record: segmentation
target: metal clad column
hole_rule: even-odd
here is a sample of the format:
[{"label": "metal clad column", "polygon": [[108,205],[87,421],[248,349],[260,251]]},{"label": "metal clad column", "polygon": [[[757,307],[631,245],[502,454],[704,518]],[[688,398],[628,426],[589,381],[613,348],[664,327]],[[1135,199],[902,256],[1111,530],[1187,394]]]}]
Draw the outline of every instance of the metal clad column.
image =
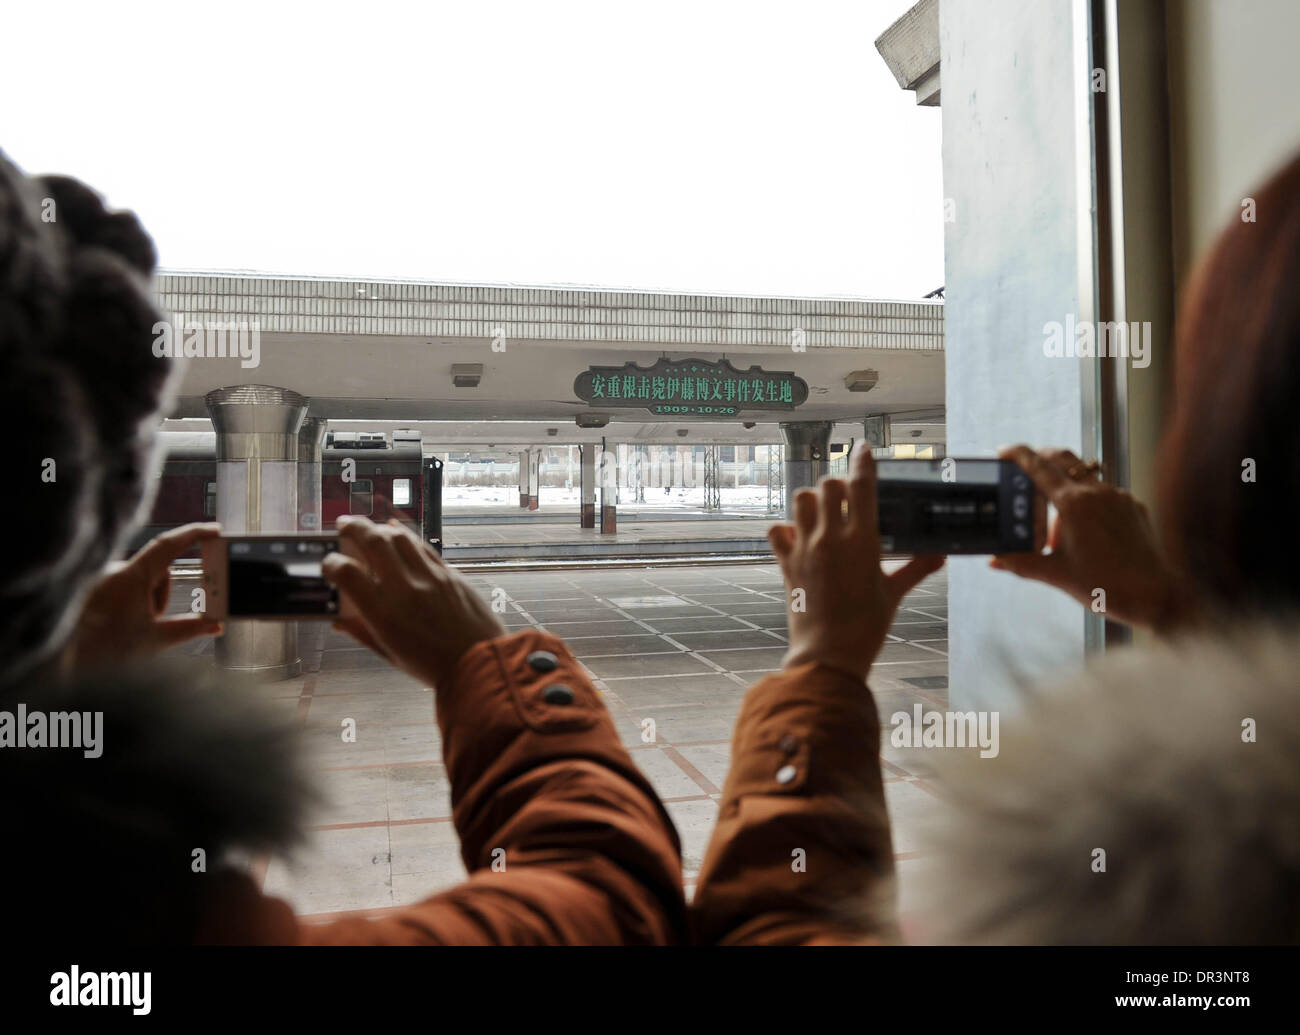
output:
[{"label": "metal clad column", "polygon": [[596,446],[593,442],[580,445],[580,528],[595,528],[596,490]]},{"label": "metal clad column", "polygon": [[816,485],[819,479],[827,473],[830,438],[833,426],[832,422],[781,422],[780,427],[785,444],[785,514],[793,517],[793,496],[799,489]]},{"label": "metal clad column", "polygon": [[[297,480],[297,526],[300,532],[317,533],[322,532],[322,478],[323,470],[322,445],[326,430],[327,420],[317,417],[305,417],[298,435]],[[298,646],[313,651],[324,647],[325,622],[305,620],[297,623]]]},{"label": "metal clad column", "polygon": [[[204,398],[216,433],[217,488],[216,515],[225,533],[296,532],[299,526],[298,489],[299,436],[309,401],[293,391],[262,385],[242,385],[214,390]],[[216,661],[220,668],[251,673],[268,680],[291,678],[301,673],[296,622],[228,620],[225,634],[216,641]]]},{"label": "metal clad column", "polygon": [[609,449],[602,438],[602,448],[600,462],[600,522],[599,531],[603,534],[612,534],[617,532],[618,469],[617,460],[617,447]]}]

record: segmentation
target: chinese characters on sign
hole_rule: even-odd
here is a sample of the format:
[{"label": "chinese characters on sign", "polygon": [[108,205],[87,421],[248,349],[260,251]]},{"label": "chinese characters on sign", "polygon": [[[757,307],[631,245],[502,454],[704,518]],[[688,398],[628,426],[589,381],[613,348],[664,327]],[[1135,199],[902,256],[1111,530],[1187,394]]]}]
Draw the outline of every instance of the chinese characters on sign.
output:
[{"label": "chinese characters on sign", "polygon": [[576,377],[574,391],[580,399],[596,406],[646,409],[659,414],[714,416],[732,416],[743,410],[791,410],[808,399],[807,383],[789,371],[771,372],[755,366],[739,371],[728,360],[712,361],[693,359],[674,361],[662,359],[647,369],[630,362],[622,367],[591,367]]}]

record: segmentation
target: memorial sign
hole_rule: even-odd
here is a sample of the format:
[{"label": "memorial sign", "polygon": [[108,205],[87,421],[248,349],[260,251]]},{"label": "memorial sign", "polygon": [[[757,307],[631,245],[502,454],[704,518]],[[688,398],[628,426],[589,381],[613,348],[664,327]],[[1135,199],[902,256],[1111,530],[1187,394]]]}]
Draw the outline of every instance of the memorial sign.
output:
[{"label": "memorial sign", "polygon": [[589,404],[603,408],[643,408],[657,414],[716,417],[732,416],[746,410],[790,411],[808,399],[808,384],[790,371],[765,371],[756,365],[740,371],[727,360],[684,359],[676,360],[661,359],[648,368],[631,362],[621,366],[593,366],[578,375],[574,384],[575,395]]}]

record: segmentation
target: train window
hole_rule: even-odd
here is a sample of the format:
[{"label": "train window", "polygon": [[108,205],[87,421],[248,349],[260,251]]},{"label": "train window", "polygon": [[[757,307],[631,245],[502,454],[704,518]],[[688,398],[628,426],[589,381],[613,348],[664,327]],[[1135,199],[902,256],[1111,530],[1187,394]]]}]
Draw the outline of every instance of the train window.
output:
[{"label": "train window", "polygon": [[204,506],[204,513],[207,518],[215,518],[216,514],[216,481],[208,481],[205,483]]},{"label": "train window", "polygon": [[368,516],[373,512],[373,488],[371,479],[359,479],[352,482],[350,488],[350,514]]},{"label": "train window", "polygon": [[411,478],[394,478],[392,488],[392,505],[398,507],[409,507],[411,503]]}]

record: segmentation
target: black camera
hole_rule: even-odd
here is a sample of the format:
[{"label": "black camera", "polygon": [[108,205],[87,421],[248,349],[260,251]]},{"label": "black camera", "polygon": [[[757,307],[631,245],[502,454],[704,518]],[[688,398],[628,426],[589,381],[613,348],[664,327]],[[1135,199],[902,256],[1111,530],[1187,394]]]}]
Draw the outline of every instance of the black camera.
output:
[{"label": "black camera", "polygon": [[993,554],[1023,552],[1041,548],[1041,531],[1045,526],[1045,503],[1024,471],[1010,460],[946,458],[938,459],[877,460],[879,533],[883,553]]}]

